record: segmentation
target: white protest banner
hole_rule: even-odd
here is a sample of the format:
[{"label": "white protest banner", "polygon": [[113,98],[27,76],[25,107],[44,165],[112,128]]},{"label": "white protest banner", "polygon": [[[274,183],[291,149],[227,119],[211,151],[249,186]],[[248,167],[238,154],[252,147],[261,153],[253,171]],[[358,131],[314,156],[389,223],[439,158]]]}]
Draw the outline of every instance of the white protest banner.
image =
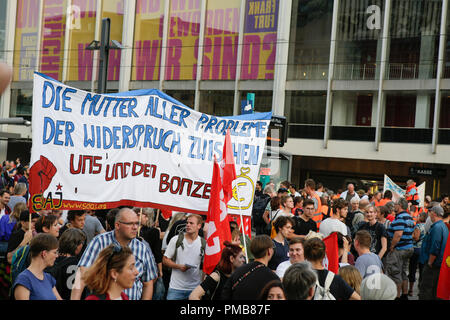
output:
[{"label": "white protest banner", "polygon": [[418,186],[417,189],[419,197],[419,207],[424,207],[425,193],[426,182],[424,182]]},{"label": "white protest banner", "polygon": [[384,184],[383,191],[390,190],[392,191],[393,198],[392,196],[392,201],[397,202],[399,199],[400,198],[405,196],[405,190],[404,190],[395,183],[385,174],[384,177]]},{"label": "white protest banner", "polygon": [[33,140],[30,164],[30,209],[37,211],[44,209],[80,210],[91,209],[106,209],[126,205],[206,214],[208,209],[214,154],[220,161],[227,127],[230,131],[236,167],[237,178],[234,182],[233,197],[228,204],[228,214],[239,214],[239,207],[244,215],[251,215],[254,193],[271,117],[271,112],[231,117],[217,117],[194,111],[171,97],[155,89],[133,91],[110,95],[96,94],[72,88],[42,74],[35,72],[33,94],[32,135]]},{"label": "white protest banner", "polygon": [[[389,190],[391,190],[393,195],[392,199],[395,203],[399,198],[404,197],[405,197],[406,191],[400,187],[395,183],[385,174],[384,177],[384,191]],[[424,205],[425,193],[425,187],[426,185],[424,181],[422,184],[417,187],[417,189],[419,197],[419,207],[423,207]]]}]

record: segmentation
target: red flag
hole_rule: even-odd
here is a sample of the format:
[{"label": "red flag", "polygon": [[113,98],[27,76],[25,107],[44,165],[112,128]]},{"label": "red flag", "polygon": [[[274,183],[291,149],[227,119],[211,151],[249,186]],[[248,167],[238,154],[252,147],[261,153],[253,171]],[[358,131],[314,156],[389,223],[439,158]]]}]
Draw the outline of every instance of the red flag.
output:
[{"label": "red flag", "polygon": [[328,264],[327,269],[332,272],[336,274],[338,273],[339,265],[338,241],[338,239],[337,234],[338,233],[334,232],[327,237],[323,239],[324,244],[325,242],[326,250],[326,256],[328,260]]},{"label": "red flag", "polygon": [[444,252],[443,259],[440,270],[439,278],[436,296],[441,299],[450,300],[450,234],[449,234]]},{"label": "red flag", "polygon": [[[243,216],[243,221],[245,234],[250,238],[251,238],[251,217],[249,216]],[[240,215],[230,214],[229,217],[229,221],[233,221],[237,223],[238,225],[239,230],[243,230],[241,228],[241,220]]]},{"label": "red flag", "polygon": [[225,204],[232,198],[232,189],[233,191],[232,183],[236,178],[236,171],[235,167],[233,149],[231,141],[230,131],[228,128],[226,133],[222,155],[222,160],[220,164],[222,181],[222,185],[224,194]]},{"label": "red flag", "polygon": [[231,234],[229,224],[227,217],[227,211],[222,184],[219,165],[215,157],[214,161],[213,172],[207,218],[206,222],[208,226],[205,254],[203,265],[203,270],[206,274],[210,274],[214,269],[220,259],[224,241],[231,241]]}]

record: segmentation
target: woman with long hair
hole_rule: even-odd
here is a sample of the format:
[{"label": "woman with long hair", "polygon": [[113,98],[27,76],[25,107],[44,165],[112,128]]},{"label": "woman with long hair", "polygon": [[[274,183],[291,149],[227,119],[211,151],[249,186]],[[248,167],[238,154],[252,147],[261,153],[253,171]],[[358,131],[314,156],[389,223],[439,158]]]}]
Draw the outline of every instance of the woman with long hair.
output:
[{"label": "woman with long hair", "polygon": [[18,223],[21,212],[27,210],[26,203],[18,202],[14,207],[12,211],[9,215],[5,215],[1,217],[0,222],[0,242],[5,242],[4,252],[6,252],[7,247],[7,243],[11,236],[12,232],[18,230],[20,227]]},{"label": "woman with long hair", "polygon": [[129,298],[124,292],[125,289],[132,287],[139,273],[135,265],[135,258],[130,248],[121,246],[118,244],[111,244],[100,252],[96,260],[92,266],[88,268],[83,276],[83,280],[86,286],[94,293],[86,297],[86,300],[129,300]]},{"label": "woman with long hair", "polygon": [[225,240],[220,260],[213,272],[205,278],[205,280],[192,291],[189,297],[189,300],[220,300],[223,286],[235,269],[239,267],[245,263],[245,257],[240,246],[229,242]]},{"label": "woman with long hair", "polygon": [[351,265],[347,265],[339,268],[339,272],[338,273],[347,284],[351,287],[359,294],[360,294],[360,290],[362,279],[361,273],[359,271],[355,266]]}]

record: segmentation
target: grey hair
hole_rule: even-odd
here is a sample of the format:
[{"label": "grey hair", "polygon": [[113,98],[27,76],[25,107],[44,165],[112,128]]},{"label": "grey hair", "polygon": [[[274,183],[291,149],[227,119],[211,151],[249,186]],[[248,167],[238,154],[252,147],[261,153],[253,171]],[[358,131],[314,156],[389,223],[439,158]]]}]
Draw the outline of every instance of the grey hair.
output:
[{"label": "grey hair", "polygon": [[148,220],[145,226],[149,227],[153,227],[155,223],[155,216],[154,209],[152,208],[142,208],[136,207],[132,210],[138,214],[140,214],[141,208],[142,210],[142,214],[147,216]]},{"label": "grey hair", "polygon": [[271,194],[275,192],[275,190],[273,186],[271,185],[267,185],[264,189],[263,193],[266,194]]},{"label": "grey hair", "polygon": [[407,210],[408,208],[408,201],[404,198],[400,198],[397,202],[397,203],[402,209],[403,210]]},{"label": "grey hair", "polygon": [[308,298],[310,289],[315,286],[317,280],[317,276],[311,267],[311,264],[307,261],[295,263],[290,266],[286,271],[283,277],[282,281],[286,297],[289,300],[304,300]]},{"label": "grey hair", "polygon": [[134,212],[133,210],[127,207],[123,207],[125,208],[120,209],[116,215],[115,218],[115,223],[116,223],[121,220],[123,213],[129,210],[133,212]]},{"label": "grey hair", "polygon": [[26,192],[27,191],[27,187],[25,183],[21,182],[19,182],[19,184],[18,182],[14,188],[14,195],[21,195],[21,194]]}]

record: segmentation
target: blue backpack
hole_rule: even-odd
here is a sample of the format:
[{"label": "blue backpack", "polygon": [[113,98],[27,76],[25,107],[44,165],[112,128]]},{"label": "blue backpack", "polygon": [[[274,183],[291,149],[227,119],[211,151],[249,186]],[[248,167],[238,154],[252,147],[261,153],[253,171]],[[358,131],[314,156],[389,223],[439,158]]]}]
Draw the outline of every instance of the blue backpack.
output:
[{"label": "blue backpack", "polygon": [[14,283],[18,275],[22,272],[30,265],[29,252],[30,245],[25,245],[27,246],[22,247],[15,252],[12,258],[11,271],[11,282],[14,286]]}]

